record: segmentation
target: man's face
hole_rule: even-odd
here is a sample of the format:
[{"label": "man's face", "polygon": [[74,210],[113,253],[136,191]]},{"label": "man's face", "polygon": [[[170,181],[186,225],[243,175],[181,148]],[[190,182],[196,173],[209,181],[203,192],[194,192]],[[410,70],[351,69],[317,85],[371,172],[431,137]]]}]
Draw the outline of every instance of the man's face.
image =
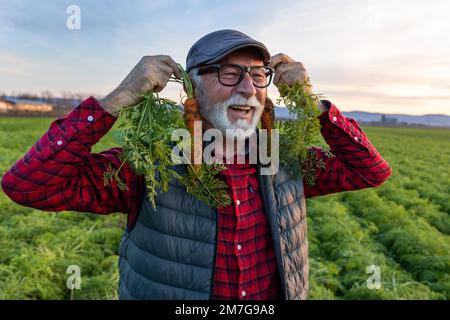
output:
[{"label": "man's face", "polygon": [[[255,87],[249,73],[246,72],[241,82],[235,86],[225,86],[220,83],[216,72],[202,74],[202,88],[197,92],[197,96],[200,106],[200,112],[214,127],[220,130],[225,134],[230,134],[239,139],[243,139],[253,134],[263,111],[267,92],[267,88],[261,88]],[[218,63],[220,64],[229,63],[246,66],[263,65],[263,62],[255,49],[250,48],[246,48],[234,52],[228,55]],[[248,110],[237,109],[238,107],[243,107]]]}]

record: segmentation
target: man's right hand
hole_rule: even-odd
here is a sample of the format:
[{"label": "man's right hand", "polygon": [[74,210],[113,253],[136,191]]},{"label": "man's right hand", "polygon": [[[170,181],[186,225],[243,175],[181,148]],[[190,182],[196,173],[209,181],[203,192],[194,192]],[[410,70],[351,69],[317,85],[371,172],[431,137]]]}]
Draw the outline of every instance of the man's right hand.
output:
[{"label": "man's right hand", "polygon": [[172,74],[181,80],[181,73],[175,61],[170,56],[164,55],[159,55],[155,56],[144,56],[139,62],[119,85],[119,86],[110,93],[104,98],[100,102],[103,108],[112,114],[117,116],[120,108],[131,106],[139,102],[142,94],[152,90],[161,91],[166,85]]}]

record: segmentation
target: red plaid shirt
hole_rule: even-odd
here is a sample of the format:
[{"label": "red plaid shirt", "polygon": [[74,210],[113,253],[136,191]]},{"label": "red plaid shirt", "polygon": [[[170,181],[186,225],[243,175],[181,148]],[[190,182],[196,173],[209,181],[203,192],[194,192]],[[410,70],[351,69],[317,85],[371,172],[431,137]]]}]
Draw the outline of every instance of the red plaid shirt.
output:
[{"label": "red plaid shirt", "polygon": [[[116,169],[122,164],[118,156],[122,148],[113,148],[100,153],[91,153],[92,146],[111,129],[117,118],[107,112],[91,97],[82,103],[65,117],[59,118],[52,123],[49,129],[32,147],[2,178],[2,188],[11,199],[22,205],[46,211],[61,211],[68,210],[101,214],[119,212],[128,213],[128,229],[132,228],[136,221],[143,198],[144,184],[142,177],[136,175],[127,164],[123,166],[120,175],[128,187],[128,192],[120,191],[115,183],[104,186],[103,174],[111,162]],[[233,203],[226,208],[219,210],[219,223],[216,266],[214,276],[213,299],[276,299],[280,286],[272,242],[262,204],[255,167],[250,165],[228,165],[229,169],[220,174],[227,183]],[[353,119],[346,119],[331,102],[324,101],[328,110],[320,116],[321,132],[335,157],[330,158],[319,148],[312,148],[325,163],[327,168],[318,171],[314,187],[304,183],[305,197],[311,197],[338,192],[380,186],[391,174],[391,169]]]},{"label": "red plaid shirt", "polygon": [[241,299],[264,300],[275,300],[280,292],[280,284],[273,244],[267,220],[265,215],[259,190],[256,165],[246,164],[237,164],[236,157],[233,164],[227,164],[227,169],[221,172],[220,175],[228,185],[232,204],[224,208],[219,209],[219,221],[217,256],[214,274],[213,299]]}]

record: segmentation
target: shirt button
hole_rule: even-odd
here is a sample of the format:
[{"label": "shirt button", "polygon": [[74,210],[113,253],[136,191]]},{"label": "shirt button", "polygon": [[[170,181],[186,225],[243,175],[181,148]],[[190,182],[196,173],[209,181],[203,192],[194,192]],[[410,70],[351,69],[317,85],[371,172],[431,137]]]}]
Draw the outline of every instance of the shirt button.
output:
[{"label": "shirt button", "polygon": [[236,205],[239,206],[240,204],[240,200],[236,200]]},{"label": "shirt button", "polygon": [[58,140],[57,143],[57,145],[62,145],[62,141],[60,140]]},{"label": "shirt button", "polygon": [[335,116],[334,115],[332,119],[335,123],[337,121],[337,117]]},{"label": "shirt button", "polygon": [[356,141],[358,141],[358,137],[355,136],[354,139]]},{"label": "shirt button", "polygon": [[240,251],[242,247],[239,243],[237,246],[238,251],[239,249]]},{"label": "shirt button", "polygon": [[244,291],[242,291],[241,294],[243,297],[246,296],[246,292]]},{"label": "shirt button", "polygon": [[92,122],[94,118],[93,117],[92,115],[89,115],[87,118],[88,121],[91,122]]}]

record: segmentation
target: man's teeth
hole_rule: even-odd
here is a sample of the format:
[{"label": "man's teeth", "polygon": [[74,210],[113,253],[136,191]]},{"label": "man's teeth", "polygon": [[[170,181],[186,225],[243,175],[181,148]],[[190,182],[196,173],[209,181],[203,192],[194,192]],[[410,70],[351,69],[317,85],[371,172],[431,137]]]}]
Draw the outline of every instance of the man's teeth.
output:
[{"label": "man's teeth", "polygon": [[229,107],[233,109],[235,110],[239,110],[248,111],[252,108],[250,106],[234,105]]}]

